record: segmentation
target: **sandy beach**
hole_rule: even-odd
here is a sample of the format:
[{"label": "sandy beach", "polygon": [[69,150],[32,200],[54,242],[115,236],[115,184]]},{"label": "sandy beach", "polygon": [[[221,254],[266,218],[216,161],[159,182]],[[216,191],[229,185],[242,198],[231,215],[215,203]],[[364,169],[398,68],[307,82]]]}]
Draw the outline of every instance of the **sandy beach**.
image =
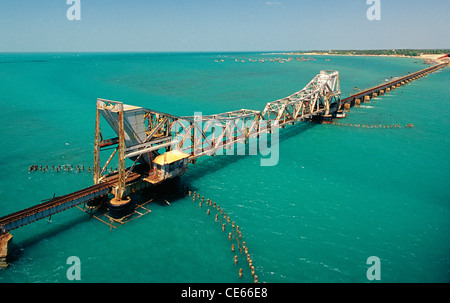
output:
[{"label": "sandy beach", "polygon": [[288,55],[293,55],[300,56],[298,55],[307,56],[315,55],[338,56],[362,56],[381,57],[385,57],[408,58],[412,58],[417,59],[424,60],[424,63],[431,64],[450,63],[450,57],[441,58],[447,54],[443,54],[445,53],[439,54],[422,54],[418,56],[395,55],[386,55],[382,54],[378,55],[372,54],[350,54],[352,53],[344,54],[340,54],[325,52],[310,52],[304,53],[293,52],[289,53],[282,53]]}]

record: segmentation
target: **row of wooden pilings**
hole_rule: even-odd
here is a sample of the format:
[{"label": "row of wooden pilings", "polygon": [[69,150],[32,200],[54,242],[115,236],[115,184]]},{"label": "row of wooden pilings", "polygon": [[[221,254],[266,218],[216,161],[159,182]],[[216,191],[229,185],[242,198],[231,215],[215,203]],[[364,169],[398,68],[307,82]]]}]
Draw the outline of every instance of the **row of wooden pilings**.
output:
[{"label": "row of wooden pilings", "polygon": [[[331,122],[330,124],[338,126],[350,127],[363,128],[381,128],[385,129],[396,128],[401,128],[403,127],[399,124],[384,125],[378,124],[359,124],[345,123],[345,124],[341,122]],[[404,128],[412,128],[415,126],[411,123],[409,123],[404,125]]]},{"label": "row of wooden pilings", "polygon": [[[200,198],[200,194],[195,191],[193,192],[189,191],[189,196],[192,196],[192,202],[199,200],[198,207],[202,207],[205,202],[207,207],[206,214],[208,215],[212,215],[211,206],[215,215],[215,222],[220,223],[221,228],[224,233],[230,228],[232,229],[228,233],[228,239],[231,243],[231,252],[234,253],[234,264],[237,265],[239,260],[237,252],[246,257],[249,269],[253,278],[255,283],[258,283],[258,277],[255,272],[255,267],[252,260],[247,247],[246,242],[242,240],[242,233],[235,221],[232,221],[226,211],[218,204],[209,199],[205,199],[204,195]],[[243,268],[239,266],[239,273],[238,271],[239,278],[243,278]]]},{"label": "row of wooden pilings", "polygon": [[[364,98],[356,98],[354,101],[353,105],[357,107],[363,102],[369,102],[371,98],[375,98],[396,89],[396,88],[409,82],[411,81],[406,80],[406,82],[401,82],[396,85],[391,86],[384,89],[380,89],[379,91],[370,93],[364,96]],[[352,103],[350,102],[344,104],[344,109],[346,110],[350,110]]]},{"label": "row of wooden pilings", "polygon": [[[29,172],[37,171],[46,172],[50,171],[61,172],[78,172],[78,173],[86,171],[91,174],[93,171],[90,166],[85,167],[85,165],[76,165],[76,167],[72,165],[31,165],[29,168]],[[118,168],[109,167],[104,170],[106,171],[113,172],[118,171]]]}]

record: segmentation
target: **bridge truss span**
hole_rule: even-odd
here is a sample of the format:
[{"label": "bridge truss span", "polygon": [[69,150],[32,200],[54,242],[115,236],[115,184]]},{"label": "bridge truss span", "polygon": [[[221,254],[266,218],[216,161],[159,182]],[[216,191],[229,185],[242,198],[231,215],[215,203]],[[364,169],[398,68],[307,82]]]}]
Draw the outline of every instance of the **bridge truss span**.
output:
[{"label": "bridge truss span", "polygon": [[280,127],[294,122],[310,118],[317,115],[329,115],[331,110],[334,108],[333,104],[338,104],[340,93],[339,73],[336,71],[321,71],[318,75],[313,78],[303,89],[287,97],[268,103],[262,113],[265,120],[278,120]]},{"label": "bridge truss span", "polygon": [[[195,163],[196,159],[205,155],[214,155],[221,152],[225,149],[233,149],[236,144],[246,144],[250,138],[258,137],[262,134],[272,133],[275,129],[286,125],[324,115],[328,115],[339,108],[340,94],[339,75],[338,71],[321,71],[301,90],[285,98],[267,103],[263,111],[243,109],[211,115],[203,115],[197,112],[192,116],[177,116],[119,102],[101,99],[97,100],[94,178],[95,183],[102,182],[105,169],[117,151],[119,158],[119,182],[113,193],[120,199],[124,194],[127,177],[138,163],[148,165],[147,180],[164,180],[156,176],[158,167],[154,167],[154,159],[160,155],[176,150],[185,154],[189,162]],[[104,140],[101,134],[100,119],[101,115],[106,120],[118,137]],[[104,166],[100,167],[100,150],[111,145],[118,145]],[[125,169],[125,159],[130,159],[134,162],[128,172]]]}]

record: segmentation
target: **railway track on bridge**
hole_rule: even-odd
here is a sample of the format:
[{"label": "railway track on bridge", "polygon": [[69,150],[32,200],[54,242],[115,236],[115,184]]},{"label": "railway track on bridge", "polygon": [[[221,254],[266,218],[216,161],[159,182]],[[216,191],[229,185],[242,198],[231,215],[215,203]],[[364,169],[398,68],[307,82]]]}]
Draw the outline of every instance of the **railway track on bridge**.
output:
[{"label": "railway track on bridge", "polygon": [[385,89],[390,88],[393,86],[397,86],[398,84],[403,85],[402,82],[414,80],[430,73],[438,70],[447,66],[447,63],[441,63],[443,64],[438,64],[430,67],[396,79],[387,82],[371,88],[366,89],[350,96],[341,100],[341,105],[349,104],[350,106],[354,105],[356,99],[364,98],[365,96],[369,96],[382,90],[387,90]]},{"label": "railway track on bridge", "polygon": [[[85,203],[109,194],[111,188],[117,184],[118,180],[118,174],[111,174],[105,181],[85,188],[75,192],[61,196],[55,197],[49,200],[25,209],[13,213],[0,218],[0,230],[2,234],[44,218],[68,209],[80,204]],[[129,181],[133,181],[141,177],[139,174],[133,174]]]}]

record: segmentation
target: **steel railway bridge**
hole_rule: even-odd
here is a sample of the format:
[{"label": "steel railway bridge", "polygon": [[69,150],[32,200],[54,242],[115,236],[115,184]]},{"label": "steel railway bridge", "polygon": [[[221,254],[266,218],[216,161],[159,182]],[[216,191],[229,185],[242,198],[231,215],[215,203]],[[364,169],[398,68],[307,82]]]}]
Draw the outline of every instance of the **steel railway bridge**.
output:
[{"label": "steel railway bridge", "polygon": [[[160,183],[186,172],[189,163],[195,163],[199,157],[219,153],[226,149],[233,149],[236,144],[246,144],[252,137],[257,139],[263,134],[267,134],[301,121],[319,121],[335,118],[337,113],[342,110],[348,110],[352,106],[426,75],[446,66],[446,64],[439,64],[360,92],[342,100],[340,98],[339,72],[335,71],[322,71],[317,75],[301,90],[287,97],[267,103],[263,111],[244,109],[212,115],[177,116],[145,108],[125,104],[116,101],[97,99],[93,175],[94,185],[70,194],[53,198],[45,202],[0,218],[0,264],[6,265],[8,245],[12,237],[8,232],[28,224],[81,204],[86,205],[107,198],[111,193],[114,197],[108,203],[108,208],[114,218],[121,218],[131,203],[129,194]],[[103,139],[101,124],[102,117],[109,124],[116,136],[112,138]],[[106,169],[117,154],[118,172],[105,174]],[[100,156],[101,150],[114,150],[102,166]],[[127,169],[125,166],[125,159],[129,159],[133,162]]]}]

